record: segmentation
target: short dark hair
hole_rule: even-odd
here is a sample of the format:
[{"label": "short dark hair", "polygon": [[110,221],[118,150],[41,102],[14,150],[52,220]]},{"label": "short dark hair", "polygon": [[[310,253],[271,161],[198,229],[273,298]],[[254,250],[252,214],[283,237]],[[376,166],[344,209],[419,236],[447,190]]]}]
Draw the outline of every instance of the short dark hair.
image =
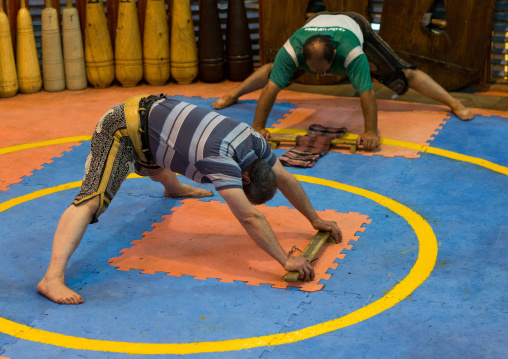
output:
[{"label": "short dark hair", "polygon": [[246,170],[251,183],[247,184],[243,184],[243,189],[249,201],[255,204],[262,204],[273,198],[277,190],[277,179],[275,173],[270,165],[265,160],[257,159]]},{"label": "short dark hair", "polygon": [[314,43],[318,43],[322,44],[322,54],[318,54],[323,57],[323,59],[329,63],[333,62],[334,54],[334,47],[332,38],[330,36],[318,34],[319,35],[314,35],[310,37],[304,42],[303,49],[303,54],[305,61],[312,59],[313,55],[311,48]]}]

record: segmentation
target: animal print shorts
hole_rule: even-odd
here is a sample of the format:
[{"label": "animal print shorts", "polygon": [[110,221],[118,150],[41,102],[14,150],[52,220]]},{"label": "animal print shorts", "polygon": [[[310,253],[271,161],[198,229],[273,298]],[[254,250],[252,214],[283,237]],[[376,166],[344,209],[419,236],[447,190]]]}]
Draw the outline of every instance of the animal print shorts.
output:
[{"label": "animal print shorts", "polygon": [[85,174],[80,192],[75,198],[73,204],[78,205],[99,195],[99,207],[92,219],[91,223],[97,222],[100,215],[105,212],[123,182],[132,171],[134,165],[137,174],[144,176],[154,175],[163,170],[159,167],[155,168],[145,167],[140,163],[133,144],[128,134],[123,104],[119,104],[107,111],[101,118],[97,125],[91,141],[91,149],[85,165]]}]

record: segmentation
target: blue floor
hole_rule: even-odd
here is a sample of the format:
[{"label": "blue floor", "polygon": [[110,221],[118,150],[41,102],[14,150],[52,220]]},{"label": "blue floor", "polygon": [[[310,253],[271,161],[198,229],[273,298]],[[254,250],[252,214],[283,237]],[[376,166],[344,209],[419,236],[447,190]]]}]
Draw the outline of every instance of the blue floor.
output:
[{"label": "blue floor", "polygon": [[[106,262],[137,239],[172,208],[179,205],[179,200],[163,198],[161,186],[147,179],[128,179],[100,222],[89,227],[81,244],[71,260],[66,277],[68,285],[84,297],[85,303],[78,306],[58,305],[37,294],[35,287],[45,271],[50,255],[52,238],[60,215],[73,199],[78,189],[68,189],[24,202],[1,212],[0,261],[0,318],[44,331],[30,339],[6,331],[0,322],[0,356],[11,358],[143,358],[127,348],[124,353],[93,349],[76,349],[71,337],[130,343],[200,343],[253,338],[282,333],[306,333],[306,328],[322,325],[356,311],[382,298],[409,275],[418,258],[419,242],[414,228],[403,218],[388,207],[362,195],[315,183],[301,182],[316,210],[362,213],[372,220],[353,247],[339,263],[321,291],[312,293],[272,288],[268,285],[252,286],[241,282],[223,283],[216,279],[198,280],[191,277],[171,277],[163,273],[143,274],[138,271],[118,271]],[[311,169],[288,169],[294,174],[333,181],[384,196],[419,214],[432,228],[438,243],[438,252],[431,275],[399,303],[354,324],[316,336],[304,334],[292,343],[230,351],[228,345],[208,346],[213,349],[186,354],[191,358],[506,358],[508,318],[508,244],[507,175],[470,163],[425,153],[418,159],[391,158],[328,153]],[[508,136],[508,117],[477,117],[471,122],[463,122],[451,116],[430,146],[488,160],[502,166],[508,166],[508,151],[502,146]],[[81,180],[90,143],[84,142],[0,194],[0,204],[42,189]],[[256,102],[244,100],[224,113],[251,123]],[[277,104],[268,125],[295,106],[288,104]],[[46,332],[67,335],[55,344],[44,344]],[[291,206],[279,193],[268,205],[273,206]],[[205,107],[214,100],[195,98],[181,98]],[[175,346],[164,358],[175,357],[179,347]],[[211,200],[222,200],[217,194]],[[275,150],[279,156],[285,151]]]}]

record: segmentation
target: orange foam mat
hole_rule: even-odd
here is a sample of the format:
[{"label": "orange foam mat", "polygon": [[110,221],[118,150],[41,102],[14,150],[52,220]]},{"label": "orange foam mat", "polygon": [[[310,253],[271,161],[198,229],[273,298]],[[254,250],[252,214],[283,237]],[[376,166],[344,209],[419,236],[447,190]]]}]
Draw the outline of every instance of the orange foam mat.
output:
[{"label": "orange foam mat", "polygon": [[474,94],[478,95],[495,96],[497,96],[508,97],[508,92],[489,91],[480,91],[482,92],[478,92]]},{"label": "orange foam mat", "polygon": [[[316,256],[314,264],[316,274],[315,281],[288,283],[283,280],[285,270],[271,257],[258,247],[231,213],[227,204],[217,201],[206,202],[195,199],[182,200],[182,205],[172,209],[173,213],[163,217],[163,221],[153,225],[154,229],[143,234],[144,239],[132,241],[132,247],[121,250],[122,255],[109,259],[110,265],[126,271],[131,269],[140,270],[144,273],[164,272],[172,276],[190,275],[196,279],[217,278],[224,282],[242,281],[250,285],[270,284],[275,288],[298,287],[303,291],[319,291],[325,285],[317,283],[323,279],[328,280],[331,275],[326,273],[329,268],[337,268],[336,259],[344,259],[346,254],[340,252],[353,247],[351,241],[356,241],[360,238],[356,234],[365,230],[363,225],[371,222],[368,216],[357,213],[339,213],[333,209],[317,212],[323,218],[337,222],[343,234],[343,243],[325,243]],[[272,207],[262,205],[255,207],[264,214],[278,238],[283,249],[288,252],[295,246],[300,250],[304,249],[316,232],[297,210],[286,207]]]},{"label": "orange foam mat", "polygon": [[56,157],[60,157],[63,152],[70,150],[72,146],[80,145],[79,141],[74,143],[57,144],[45,147],[40,147],[32,149],[3,154],[0,157],[0,191],[6,191],[10,185],[21,182],[23,176],[27,176],[31,175],[33,171],[41,169],[43,164],[50,163]]}]

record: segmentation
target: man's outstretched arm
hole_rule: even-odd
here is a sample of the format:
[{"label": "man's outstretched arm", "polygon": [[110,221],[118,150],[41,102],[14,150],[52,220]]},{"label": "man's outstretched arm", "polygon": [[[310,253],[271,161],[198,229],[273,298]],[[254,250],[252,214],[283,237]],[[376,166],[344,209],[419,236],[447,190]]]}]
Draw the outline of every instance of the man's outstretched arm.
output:
[{"label": "man's outstretched arm", "polygon": [[336,223],[324,220],[319,217],[313,208],[308,197],[299,183],[293,175],[284,169],[284,168],[278,159],[273,169],[277,176],[277,187],[295,208],[307,218],[314,228],[318,230],[330,231],[337,244],[342,241],[342,234]]},{"label": "man's outstretched arm", "polygon": [[268,117],[278,94],[281,90],[275,83],[270,80],[269,79],[267,85],[263,89],[260,95],[254,118],[253,127],[256,131],[260,133],[266,138],[268,133],[265,129]]},{"label": "man's outstretched arm", "polygon": [[285,252],[281,246],[263,214],[260,212],[249,202],[242,189],[236,188],[230,188],[218,191],[221,196],[227,203],[232,212],[244,228],[249,236],[253,239],[256,244],[276,260],[288,271],[296,271],[300,273],[300,279],[305,280],[314,280],[314,270],[307,259],[299,256],[290,256]]},{"label": "man's outstretched arm", "polygon": [[373,150],[379,147],[380,143],[380,139],[378,133],[378,126],[377,128],[378,118],[377,105],[374,91],[375,90],[371,89],[364,92],[360,95],[361,106],[364,118],[364,122],[365,126],[364,133],[358,137],[358,144],[362,142],[365,149],[369,150]]}]

